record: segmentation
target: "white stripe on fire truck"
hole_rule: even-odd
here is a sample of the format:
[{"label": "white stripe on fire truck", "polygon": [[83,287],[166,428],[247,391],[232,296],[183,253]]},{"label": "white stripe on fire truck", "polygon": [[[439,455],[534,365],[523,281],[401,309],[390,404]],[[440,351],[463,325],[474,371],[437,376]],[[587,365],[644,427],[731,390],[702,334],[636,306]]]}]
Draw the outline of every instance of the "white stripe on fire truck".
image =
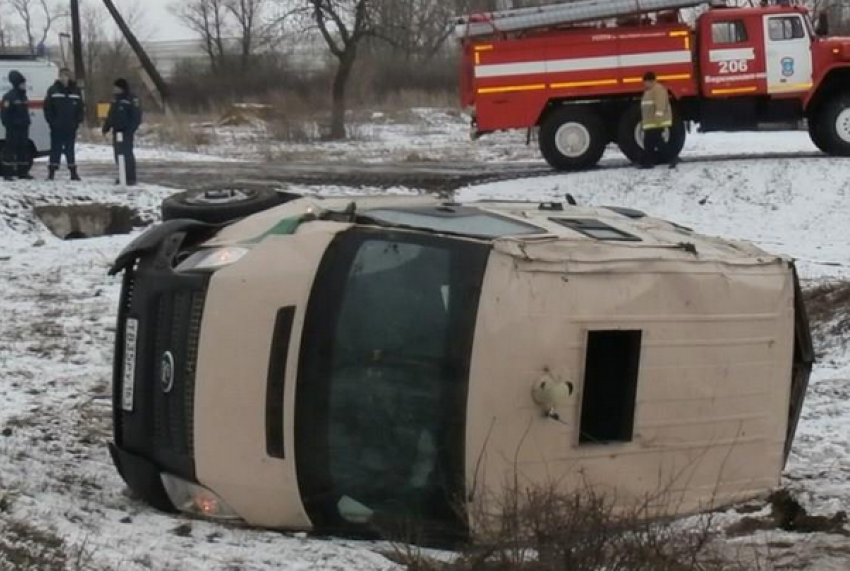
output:
[{"label": "white stripe on fire truck", "polygon": [[607,70],[632,67],[683,64],[692,62],[692,56],[690,51],[667,51],[625,55],[540,61],[516,63],[480,65],[475,68],[476,78],[492,78],[584,71]]},{"label": "white stripe on fire truck", "polygon": [[730,49],[710,50],[709,53],[710,63],[717,63],[723,61],[734,61],[745,60],[749,61],[755,59],[755,48],[740,48],[736,49]]}]

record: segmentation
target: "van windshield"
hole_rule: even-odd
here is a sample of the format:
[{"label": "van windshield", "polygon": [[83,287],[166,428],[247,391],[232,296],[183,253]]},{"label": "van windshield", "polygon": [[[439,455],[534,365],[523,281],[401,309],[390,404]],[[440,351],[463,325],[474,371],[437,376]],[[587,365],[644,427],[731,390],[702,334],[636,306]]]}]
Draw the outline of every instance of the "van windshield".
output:
[{"label": "van windshield", "polygon": [[480,290],[489,248],[450,239],[360,229],[344,234],[331,247],[320,270],[308,310],[296,401],[296,457],[299,485],[310,518],[318,528],[368,528],[412,520],[447,530],[458,525],[457,509],[463,494],[465,414],[471,348]]},{"label": "van windshield", "polygon": [[455,205],[451,206],[429,207],[402,209],[380,209],[365,211],[366,216],[379,222],[447,233],[492,239],[508,236],[547,234],[546,230],[524,222],[471,207]]}]

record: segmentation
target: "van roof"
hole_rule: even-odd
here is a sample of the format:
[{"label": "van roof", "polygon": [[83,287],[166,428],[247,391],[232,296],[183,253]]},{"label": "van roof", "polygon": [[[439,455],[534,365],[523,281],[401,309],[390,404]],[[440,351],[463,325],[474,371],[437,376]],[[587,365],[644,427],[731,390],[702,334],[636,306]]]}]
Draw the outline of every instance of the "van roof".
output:
[{"label": "van roof", "polygon": [[765,252],[751,244],[703,235],[675,223],[652,217],[633,209],[614,207],[588,207],[573,205],[568,202],[503,202],[489,201],[465,203],[448,202],[432,196],[418,197],[383,196],[322,198],[310,196],[290,202],[248,218],[223,230],[210,244],[219,245],[249,240],[270,231],[283,220],[306,215],[313,219],[365,226],[379,226],[426,232],[494,243],[499,250],[520,257],[528,257],[532,251],[551,261],[585,258],[604,259],[655,259],[664,258],[736,261],[759,264],[775,263],[779,258]]}]

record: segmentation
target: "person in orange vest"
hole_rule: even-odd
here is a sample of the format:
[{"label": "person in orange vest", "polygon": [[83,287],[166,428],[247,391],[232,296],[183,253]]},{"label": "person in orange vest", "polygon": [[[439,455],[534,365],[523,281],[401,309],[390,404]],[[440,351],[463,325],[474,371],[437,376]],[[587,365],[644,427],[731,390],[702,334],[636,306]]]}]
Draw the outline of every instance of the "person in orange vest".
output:
[{"label": "person in orange vest", "polygon": [[644,92],[641,104],[642,116],[642,128],[644,136],[644,154],[639,168],[650,169],[659,164],[668,164],[670,169],[675,169],[679,161],[671,151],[668,140],[665,140],[664,133],[673,127],[673,114],[669,94],[666,88],[657,81],[657,77],[654,72],[650,71],[644,75]]}]

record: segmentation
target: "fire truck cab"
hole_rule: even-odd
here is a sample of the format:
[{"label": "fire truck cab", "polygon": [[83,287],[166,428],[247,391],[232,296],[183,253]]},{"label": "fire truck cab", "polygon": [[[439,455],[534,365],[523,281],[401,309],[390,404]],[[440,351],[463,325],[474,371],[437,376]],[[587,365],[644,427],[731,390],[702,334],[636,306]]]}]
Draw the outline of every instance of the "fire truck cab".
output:
[{"label": "fire truck cab", "polygon": [[[723,1],[647,0],[637,12],[633,0],[584,0],[567,4],[475,15],[457,21],[463,45],[462,100],[471,112],[476,135],[508,129],[538,129],[541,153],[554,168],[562,170],[584,169],[597,165],[609,143],[615,143],[631,161],[638,161],[642,155],[641,102],[643,73],[652,70],[669,90],[674,107],[675,123],[664,135],[678,154],[685,144],[687,122],[699,124],[701,131],[753,131],[768,127],[798,128],[806,119],[813,142],[824,152],[838,156],[850,156],[850,38],[831,38],[819,36],[806,9],[791,2],[755,8],[728,8]],[[685,21],[682,9],[710,5],[691,25]]]}]

